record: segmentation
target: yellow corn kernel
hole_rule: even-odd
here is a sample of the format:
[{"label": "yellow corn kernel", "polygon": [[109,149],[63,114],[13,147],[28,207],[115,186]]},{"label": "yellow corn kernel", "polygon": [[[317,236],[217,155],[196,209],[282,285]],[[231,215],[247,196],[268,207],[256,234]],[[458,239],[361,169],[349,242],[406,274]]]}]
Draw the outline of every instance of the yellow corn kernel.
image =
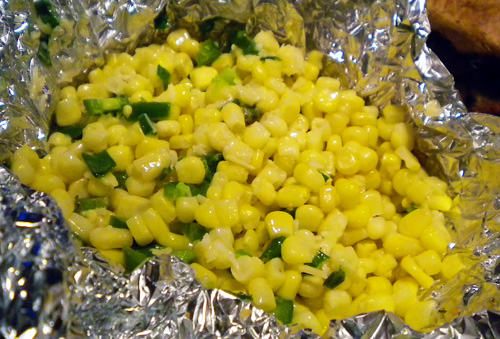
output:
[{"label": "yellow corn kernel", "polygon": [[442,275],[444,279],[448,280],[450,279],[463,269],[466,267],[461,259],[459,254],[451,254],[443,258],[441,271],[441,275]]},{"label": "yellow corn kernel", "polygon": [[395,150],[396,149],[401,146],[403,146],[410,151],[414,149],[414,139],[413,132],[410,125],[405,123],[398,123],[394,125],[394,129],[392,133],[390,141]]},{"label": "yellow corn kernel", "polygon": [[377,245],[373,241],[369,240],[365,240],[356,244],[356,252],[359,258],[366,258],[377,249]]},{"label": "yellow corn kernel", "polygon": [[253,303],[258,307],[262,309],[267,312],[270,312],[276,308],[276,304],[274,294],[271,288],[265,279],[261,277],[259,277],[251,280],[248,285],[248,289],[249,293],[253,298]]},{"label": "yellow corn kernel", "polygon": [[168,247],[175,249],[185,249],[189,247],[189,240],[184,237],[170,232],[168,227],[157,212],[152,208],[150,208],[140,214],[140,216],[146,225],[149,231],[157,243],[163,246]]},{"label": "yellow corn kernel", "polygon": [[264,276],[265,272],[265,268],[264,264],[258,257],[254,257],[245,255],[240,257],[236,259],[231,268],[231,272],[233,276],[237,281],[242,283],[246,285],[253,279]]},{"label": "yellow corn kernel", "polygon": [[74,203],[73,199],[69,194],[68,192],[62,189],[55,189],[50,193],[56,201],[63,214],[63,215],[66,219],[70,217],[74,210]]},{"label": "yellow corn kernel", "polygon": [[377,268],[377,262],[372,258],[360,258],[359,267],[364,270],[366,274],[369,274],[375,272]]},{"label": "yellow corn kernel", "polygon": [[234,181],[242,183],[246,183],[248,178],[248,171],[244,168],[243,167],[227,161],[220,161],[217,167],[217,172],[220,172],[225,174],[229,182],[230,181]]},{"label": "yellow corn kernel", "polygon": [[14,174],[18,176],[21,182],[25,185],[30,185],[35,179],[36,174],[35,170],[31,164],[28,159],[15,159],[12,163],[11,169]]},{"label": "yellow corn kernel", "polygon": [[199,184],[204,180],[206,172],[204,165],[200,158],[191,156],[189,156],[180,160],[175,166],[177,174],[179,181],[192,184]]},{"label": "yellow corn kernel", "polygon": [[174,220],[176,216],[176,208],[171,201],[168,200],[164,195],[163,189],[161,189],[151,197],[151,205],[160,216],[164,222],[168,224]]},{"label": "yellow corn kernel", "polygon": [[[155,188],[156,184],[154,181],[146,182],[136,178],[132,176],[131,176],[126,179],[126,180],[125,184],[128,192],[133,195],[141,197],[146,197],[150,196],[153,192]],[[90,185],[89,187],[89,193],[90,191]]]},{"label": "yellow corn kernel", "polygon": [[60,132],[56,132],[51,134],[48,140],[48,144],[52,147],[57,146],[70,146],[71,144],[71,137],[68,135],[64,134]]},{"label": "yellow corn kernel", "polygon": [[259,241],[258,237],[256,233],[253,229],[248,229],[250,230],[245,231],[244,235],[241,237],[235,240],[234,247],[237,250],[241,249],[255,256],[259,248]]},{"label": "yellow corn kernel", "polygon": [[57,103],[56,110],[55,115],[56,113],[56,121],[59,126],[69,126],[75,124],[81,120],[82,114],[81,109],[76,97],[69,97],[63,99]]},{"label": "yellow corn kernel", "polygon": [[255,151],[249,146],[242,141],[235,138],[224,147],[223,152],[224,159],[231,161],[249,170],[255,170],[255,168],[252,164],[252,161],[255,155]]},{"label": "yellow corn kernel", "polygon": [[276,238],[282,236],[288,237],[294,233],[294,222],[293,217],[289,214],[285,212],[281,211],[275,211],[266,215],[265,220],[268,232],[271,238]]},{"label": "yellow corn kernel", "polygon": [[239,224],[240,220],[239,215],[238,199],[229,199],[227,200],[221,200],[215,202],[215,208],[216,214],[221,226],[226,227],[230,227],[228,228],[234,227]]},{"label": "yellow corn kernel", "polygon": [[[71,97],[75,98],[77,97],[77,93],[75,87],[71,86],[66,86],[61,89],[60,95],[62,99],[70,98]],[[90,74],[89,75],[90,77]]]},{"label": "yellow corn kernel", "polygon": [[115,212],[117,216],[121,218],[128,219],[137,214],[147,209],[150,205],[150,201],[147,199],[142,197],[131,195],[123,195],[119,200],[116,207]]},{"label": "yellow corn kernel", "polygon": [[389,294],[389,295],[393,293],[392,286],[390,280],[384,277],[373,276],[366,278],[366,293],[368,293],[368,295],[379,293],[384,294]]},{"label": "yellow corn kernel", "polygon": [[359,184],[351,180],[340,178],[335,183],[335,187],[336,191],[339,196],[341,205],[345,208],[349,209],[350,208],[354,208],[359,202],[361,198],[362,188]]},{"label": "yellow corn kernel", "polygon": [[275,202],[277,194],[272,183],[268,180],[264,178],[260,177],[256,177],[252,182],[251,186],[255,195],[264,205],[269,206]]},{"label": "yellow corn kernel", "polygon": [[297,182],[308,188],[313,192],[318,193],[323,186],[325,185],[325,181],[323,177],[320,172],[310,167],[304,163],[299,163],[294,170],[294,177]]},{"label": "yellow corn kernel", "polygon": [[202,203],[198,207],[195,212],[195,220],[201,225],[210,228],[217,228],[221,226],[221,224],[218,219],[216,212],[215,202],[208,199]]},{"label": "yellow corn kernel", "polygon": [[190,78],[193,83],[194,87],[195,87],[203,91],[205,91],[211,83],[214,78],[216,77],[218,73],[216,69],[211,67],[204,66],[193,69],[190,74]]},{"label": "yellow corn kernel", "polygon": [[202,124],[216,123],[221,121],[221,112],[214,108],[209,108],[206,107],[202,108],[198,108],[194,113],[194,125],[197,126],[204,125]]},{"label": "yellow corn kernel", "polygon": [[122,144],[126,137],[128,132],[128,130],[125,126],[121,125],[112,125],[107,128],[108,134],[108,144],[109,146],[113,146],[118,144]]},{"label": "yellow corn kernel", "polygon": [[319,194],[319,206],[322,211],[326,213],[328,213],[332,211],[338,206],[340,198],[339,199],[339,194],[337,192],[336,188],[330,185],[325,185],[320,189]]},{"label": "yellow corn kernel", "polygon": [[270,132],[272,137],[279,138],[285,135],[287,131],[287,125],[286,121],[276,114],[272,113],[265,113],[262,117],[260,121],[261,124]]},{"label": "yellow corn kernel", "polygon": [[391,124],[395,124],[399,123],[404,122],[405,118],[405,112],[403,108],[399,106],[393,105],[388,105],[383,108],[382,113],[387,122]]},{"label": "yellow corn kernel", "polygon": [[90,234],[95,227],[95,226],[90,220],[83,216],[74,212],[67,220],[71,231],[77,235],[83,242],[88,243]]},{"label": "yellow corn kernel", "polygon": [[416,238],[420,238],[423,232],[433,221],[431,212],[428,209],[419,208],[406,215],[399,221],[398,225],[398,229],[401,234]]},{"label": "yellow corn kernel", "polygon": [[246,128],[243,137],[243,141],[251,147],[257,150],[263,148],[267,143],[271,135],[271,134],[260,122],[255,122]]},{"label": "yellow corn kernel", "polygon": [[169,47],[176,51],[179,51],[182,44],[186,42],[190,37],[189,33],[184,29],[178,29],[176,30],[171,32],[167,37],[167,43]]},{"label": "yellow corn kernel", "polygon": [[430,209],[434,209],[446,212],[446,211],[450,211],[453,205],[452,199],[448,196],[444,194],[431,194],[431,195],[427,197],[427,204]]},{"label": "yellow corn kernel", "polygon": [[344,211],[344,215],[348,218],[348,226],[352,228],[363,228],[366,226],[373,215],[371,208],[366,204],[360,204],[352,209]]},{"label": "yellow corn kernel", "polygon": [[261,213],[257,208],[249,204],[245,203],[240,206],[240,220],[242,224],[245,229],[255,229],[260,221]]},{"label": "yellow corn kernel", "polygon": [[448,248],[448,245],[451,241],[451,237],[444,225],[440,223],[433,223],[426,228],[425,228],[421,235],[420,239],[422,246],[426,249],[430,249],[435,250],[438,254],[443,255],[445,254]]},{"label": "yellow corn kernel", "polygon": [[344,233],[341,238],[341,241],[343,245],[348,246],[354,245],[356,243],[367,238],[368,236],[367,232],[365,228],[360,228],[356,229],[348,229],[344,231]]},{"label": "yellow corn kernel", "polygon": [[98,249],[99,253],[107,260],[113,264],[119,266],[124,267],[125,265],[124,255],[122,250],[120,249],[114,249],[108,250]]},{"label": "yellow corn kernel", "polygon": [[273,258],[265,264],[265,277],[268,283],[271,287],[274,292],[277,292],[284,282],[286,278],[283,261],[279,258]]},{"label": "yellow corn kernel", "polygon": [[110,147],[107,151],[111,158],[115,161],[116,165],[114,170],[119,171],[125,171],[130,164],[131,164],[134,159],[134,154],[132,150],[129,146],[118,145]]},{"label": "yellow corn kernel", "polygon": [[109,249],[116,249],[128,247],[132,246],[133,242],[133,239],[129,230],[121,229],[110,226],[94,228],[90,234],[89,240],[91,245],[96,248],[108,250]]},{"label": "yellow corn kernel", "polygon": [[147,245],[153,241],[154,239],[153,235],[150,232],[143,218],[139,215],[136,215],[126,220],[127,225],[134,239],[138,245],[143,246]]},{"label": "yellow corn kernel", "polygon": [[311,329],[314,333],[318,333],[322,330],[322,326],[320,322],[316,316],[308,309],[302,310],[296,309],[293,314],[292,323],[294,324],[298,324],[299,328],[304,328]]},{"label": "yellow corn kernel", "polygon": [[303,186],[291,184],[283,187],[278,191],[276,197],[276,201],[279,206],[283,208],[291,209],[296,208],[303,205],[308,201],[310,194],[309,189]]},{"label": "yellow corn kernel", "polygon": [[428,250],[416,256],[415,259],[419,267],[423,269],[426,274],[430,275],[434,275],[438,274],[441,270],[441,260],[439,255],[436,251],[432,250]]},{"label": "yellow corn kernel", "polygon": [[35,180],[31,183],[31,187],[35,190],[50,194],[53,190],[57,189],[61,189],[65,190],[65,185],[63,181],[58,176],[51,174],[37,174],[34,179]]},{"label": "yellow corn kernel", "polygon": [[192,222],[194,219],[195,212],[198,206],[198,201],[196,197],[181,197],[176,200],[175,208],[177,217],[181,222],[186,223]]},{"label": "yellow corn kernel", "polygon": [[173,136],[178,135],[181,133],[181,126],[179,122],[174,120],[164,120],[156,123],[156,128],[158,137],[162,139],[168,139]]},{"label": "yellow corn kernel", "polygon": [[216,123],[212,123],[208,125],[207,134],[209,144],[217,151],[222,151],[229,142],[235,138],[235,136],[229,129],[225,123],[220,122]]},{"label": "yellow corn kernel", "polygon": [[334,289],[335,290],[328,290],[324,295],[323,300],[324,310],[329,318],[338,319],[342,319],[346,317],[352,301],[352,298],[346,291]]},{"label": "yellow corn kernel", "polygon": [[184,135],[193,133],[194,127],[194,123],[193,118],[189,115],[182,114],[178,119],[178,121],[180,125],[181,130],[181,134],[183,134]]},{"label": "yellow corn kernel", "polygon": [[421,166],[418,160],[408,149],[403,146],[402,146],[395,148],[395,153],[404,161],[407,168],[414,172],[418,172],[421,168]]},{"label": "yellow corn kernel", "polygon": [[391,295],[386,293],[374,293],[372,294],[368,294],[366,298],[365,297],[359,306],[359,310],[364,313],[368,312],[372,312],[380,310],[385,310],[389,312],[395,312],[395,304]]},{"label": "yellow corn kernel", "polygon": [[299,288],[298,294],[306,298],[317,298],[321,296],[324,290],[323,283],[324,280],[321,277],[309,275],[305,275],[302,280],[301,284]]},{"label": "yellow corn kernel", "polygon": [[283,260],[285,263],[295,265],[301,264],[310,263],[316,254],[316,250],[311,243],[305,242],[303,238],[297,235],[289,235],[283,243],[281,251]]},{"label": "yellow corn kernel", "polygon": [[422,252],[423,252],[423,248],[418,240],[401,234],[395,233],[396,234],[391,234],[385,237],[383,244],[385,250],[389,253],[393,255],[394,257],[399,258],[410,255],[417,255]]},{"label": "yellow corn kernel", "polygon": [[353,175],[357,173],[361,169],[361,165],[359,159],[355,153],[348,150],[344,147],[336,152],[335,157],[335,167],[338,172],[345,175]]},{"label": "yellow corn kernel", "polygon": [[406,313],[405,318],[405,322],[414,329],[418,331],[428,328],[434,325],[436,321],[437,317],[437,303],[433,300],[427,300],[425,301],[417,302],[417,303],[409,307]]},{"label": "yellow corn kernel", "polygon": [[312,205],[304,205],[299,207],[298,207],[295,214],[295,218],[297,219],[299,229],[304,229],[316,232],[323,221],[324,215],[322,211],[319,207]]},{"label": "yellow corn kernel", "polygon": [[198,280],[205,288],[209,289],[213,289],[217,287],[217,284],[218,280],[216,275],[211,271],[197,263],[192,263],[190,266],[192,267]]},{"label": "yellow corn kernel", "polygon": [[434,282],[434,279],[425,273],[417,264],[412,256],[407,256],[402,259],[401,263],[401,267],[417,281],[422,287],[427,289],[431,287]]},{"label": "yellow corn kernel", "polygon": [[302,276],[300,272],[293,270],[285,270],[285,277],[284,281],[278,291],[277,295],[285,299],[294,300],[297,294],[301,284],[302,280]]},{"label": "yellow corn kernel", "polygon": [[240,106],[234,103],[228,103],[222,107],[221,112],[223,120],[229,128],[231,130],[235,132],[242,131],[245,127],[245,118],[242,110]]},{"label": "yellow corn kernel", "polygon": [[395,305],[395,311],[398,316],[404,317],[409,307],[417,302],[418,283],[411,277],[404,277],[406,278],[401,278],[394,282],[392,289],[393,291],[393,298]]},{"label": "yellow corn kernel", "polygon": [[98,152],[105,150],[108,146],[108,132],[101,123],[95,122],[87,125],[83,130],[82,141],[84,145],[87,149],[91,151]]},{"label": "yellow corn kernel", "polygon": [[392,272],[397,266],[398,264],[395,258],[389,253],[381,253],[380,256],[374,255],[377,251],[373,252],[375,253],[372,253],[371,257],[375,259],[377,263],[377,266],[374,272],[375,275],[389,277],[391,276]]}]

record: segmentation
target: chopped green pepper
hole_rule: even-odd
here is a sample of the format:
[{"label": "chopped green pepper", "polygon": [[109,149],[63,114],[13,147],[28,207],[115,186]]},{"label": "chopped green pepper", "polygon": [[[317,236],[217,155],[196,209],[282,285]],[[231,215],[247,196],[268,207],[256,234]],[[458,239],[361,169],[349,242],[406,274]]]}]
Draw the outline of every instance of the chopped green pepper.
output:
[{"label": "chopped green pepper", "polygon": [[320,173],[323,177],[324,181],[327,182],[330,178],[331,177],[321,172]]},{"label": "chopped green pepper", "polygon": [[178,198],[183,197],[188,197],[192,196],[191,191],[189,186],[182,182],[173,182],[165,184],[164,189],[164,195],[166,198],[175,202]]},{"label": "chopped green pepper", "polygon": [[112,226],[116,228],[124,229],[128,229],[128,227],[125,220],[124,220],[113,215],[110,217],[109,224]]},{"label": "chopped green pepper", "polygon": [[82,101],[87,111],[91,115],[101,115],[108,112],[119,111],[123,109],[123,107],[129,103],[128,99],[125,97],[118,96],[120,97],[107,98],[97,99],[87,99]]},{"label": "chopped green pepper", "polygon": [[293,318],[294,308],[294,306],[293,301],[281,298],[282,297],[277,297],[276,300],[276,307],[274,311],[273,312],[276,318],[284,324],[290,324]]},{"label": "chopped green pepper", "polygon": [[235,252],[235,257],[238,258],[244,256],[249,256],[251,257],[252,255],[246,251],[241,249],[240,249]]},{"label": "chopped green pepper", "polygon": [[152,122],[147,114],[143,114],[138,117],[138,121],[140,125],[142,131],[144,135],[152,135],[156,134],[156,128],[153,122]]},{"label": "chopped green pepper", "polygon": [[126,181],[128,177],[128,176],[126,172],[116,172],[114,173],[113,173],[118,182],[118,184],[117,188],[119,188],[124,190],[128,189],[126,187]]},{"label": "chopped green pepper", "polygon": [[142,251],[140,251],[130,248],[125,248],[123,249],[125,264],[125,268],[127,272],[131,272],[136,268],[139,266],[149,258],[152,257],[152,253],[150,256]]},{"label": "chopped green pepper", "polygon": [[156,29],[165,30],[169,28],[169,25],[168,18],[166,10],[166,5],[159,13],[155,19],[154,20],[154,28]]},{"label": "chopped green pepper", "polygon": [[196,257],[196,256],[193,250],[192,249],[189,249],[185,250],[173,250],[171,254],[177,257],[185,263],[188,264],[190,264],[195,261]]},{"label": "chopped green pepper", "polygon": [[170,82],[170,75],[169,71],[160,65],[158,65],[157,68],[157,74],[158,76],[162,81],[164,89],[166,90]]},{"label": "chopped green pepper", "polygon": [[83,153],[82,156],[83,159],[94,176],[98,178],[104,176],[112,170],[115,166],[117,165],[105,149],[104,151],[97,153],[93,154]]},{"label": "chopped green pepper", "polygon": [[59,21],[57,17],[54,13],[54,11],[50,2],[46,0],[41,0],[34,3],[35,9],[42,22],[48,25],[52,28],[54,28],[58,26],[59,25]]},{"label": "chopped green pepper", "polygon": [[83,198],[77,199],[75,204],[76,206],[76,211],[81,212],[94,209],[101,208],[106,208],[108,204],[108,199],[105,197],[94,197],[92,198]]},{"label": "chopped green pepper", "polygon": [[319,251],[313,259],[312,261],[313,262],[306,264],[315,268],[320,268],[330,257],[324,253],[320,251]]},{"label": "chopped green pepper", "polygon": [[155,121],[166,119],[170,116],[171,104],[166,102],[149,102],[143,101],[141,102],[137,102],[130,104],[132,108],[132,112],[128,119],[128,120],[133,121],[137,121],[139,117],[143,114],[147,114],[150,120]]},{"label": "chopped green pepper", "polygon": [[241,108],[243,111],[244,116],[245,120],[245,123],[247,126],[255,122],[260,120],[262,113],[260,109],[259,109],[255,106],[251,106],[243,104],[238,100],[234,100],[234,103],[238,104]]},{"label": "chopped green pepper", "polygon": [[180,229],[182,234],[188,238],[192,243],[203,240],[204,235],[208,233],[208,231],[209,230],[195,222],[190,223],[181,225]]},{"label": "chopped green pepper", "polygon": [[259,51],[256,46],[256,45],[255,41],[246,34],[246,32],[242,31],[238,31],[234,38],[232,39],[232,43],[242,49],[243,53],[243,54],[247,55],[248,54],[258,55]]},{"label": "chopped green pepper", "polygon": [[277,257],[281,257],[281,248],[285,239],[287,239],[283,236],[280,236],[280,237],[273,239],[267,248],[263,253],[260,258],[264,261],[267,261]]},{"label": "chopped green pepper", "polygon": [[75,125],[73,126],[69,126],[62,128],[59,130],[57,131],[59,132],[69,136],[74,140],[82,139],[83,131],[84,126],[81,126]]},{"label": "chopped green pepper", "polygon": [[337,270],[339,271],[335,271],[330,274],[324,282],[323,285],[329,289],[333,289],[343,283],[345,279],[345,272],[341,269]]},{"label": "chopped green pepper", "polygon": [[266,57],[261,57],[260,60],[263,61],[270,60],[281,61],[281,58],[280,58],[276,56],[264,56]]},{"label": "chopped green pepper", "polygon": [[199,52],[196,56],[195,59],[199,67],[200,66],[204,66],[211,65],[222,53],[219,48],[219,44],[210,39],[208,39],[200,44],[199,48]]},{"label": "chopped green pepper", "polygon": [[227,85],[231,86],[236,85],[236,81],[240,79],[239,78],[236,73],[233,69],[229,67],[225,67],[212,81],[214,84]]},{"label": "chopped green pepper", "polygon": [[252,301],[253,299],[251,295],[241,292],[237,292],[239,293],[234,293],[235,296],[240,299],[246,301]]}]

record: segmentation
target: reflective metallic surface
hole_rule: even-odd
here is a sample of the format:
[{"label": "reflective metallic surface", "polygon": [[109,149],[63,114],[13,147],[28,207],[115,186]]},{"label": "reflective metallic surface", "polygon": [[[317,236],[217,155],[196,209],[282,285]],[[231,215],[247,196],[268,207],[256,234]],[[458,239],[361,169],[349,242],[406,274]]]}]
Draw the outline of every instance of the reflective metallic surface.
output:
[{"label": "reflective metallic surface", "polygon": [[[470,268],[445,284],[437,284],[420,298],[437,300],[439,322],[448,324],[426,335],[412,331],[395,315],[378,312],[334,322],[325,337],[358,338],[400,337],[433,338],[500,337],[500,314],[493,311],[500,309],[500,238],[499,161],[500,121],[497,117],[467,113],[453,86],[453,79],[439,60],[424,44],[429,29],[424,0],[121,0],[53,0],[51,9],[60,24],[52,28],[37,17],[33,2],[25,0],[0,0],[0,159],[8,161],[13,151],[24,143],[43,151],[60,84],[81,82],[91,68],[102,63],[108,51],[132,51],[136,46],[163,41],[169,30],[180,26],[188,28],[195,37],[204,36],[201,23],[210,20],[214,23],[213,37],[223,42],[228,31],[240,25],[252,33],[265,29],[271,29],[280,41],[309,49],[319,49],[329,56],[323,72],[340,78],[345,87],[355,88],[371,104],[399,103],[407,107],[418,135],[417,154],[428,171],[446,180],[459,208],[446,215],[449,228],[455,237],[451,252],[459,254]],[[314,338],[309,333],[279,326],[272,317],[222,291],[206,291],[196,282],[189,267],[168,256],[152,259],[129,276],[103,260],[91,249],[81,249],[69,240],[69,234],[53,201],[45,195],[22,187],[8,171],[0,170],[0,336],[8,338],[60,337],[83,338]],[[166,18],[161,29],[154,29],[154,18],[166,7]]]}]

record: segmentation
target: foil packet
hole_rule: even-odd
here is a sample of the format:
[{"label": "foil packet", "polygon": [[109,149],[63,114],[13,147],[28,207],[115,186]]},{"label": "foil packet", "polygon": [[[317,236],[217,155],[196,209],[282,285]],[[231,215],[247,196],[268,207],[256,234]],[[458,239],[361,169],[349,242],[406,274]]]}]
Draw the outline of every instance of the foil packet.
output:
[{"label": "foil packet", "polygon": [[[0,0],[0,160],[7,164],[15,150],[25,144],[44,153],[52,113],[62,85],[82,82],[93,67],[101,66],[108,52],[132,51],[138,46],[161,42],[172,29],[185,26],[195,37],[202,36],[204,24],[212,24],[212,36],[223,43],[228,30],[241,27],[251,34],[263,30],[271,30],[281,43],[289,43],[305,49],[318,49],[328,55],[323,73],[339,77],[343,86],[356,89],[368,102],[378,105],[397,103],[407,107],[418,137],[416,151],[427,172],[445,179],[460,208],[460,215],[447,213],[447,225],[455,237],[450,251],[461,255],[469,267],[447,284],[434,286],[420,298],[437,300],[441,327],[427,334],[415,332],[393,314],[381,311],[332,322],[324,338],[378,338],[383,337],[442,338],[500,338],[500,277],[499,176],[500,120],[496,117],[467,112],[453,86],[453,78],[424,42],[430,31],[424,0],[52,0]],[[318,338],[313,332],[280,326],[274,317],[223,291],[204,289],[195,279],[190,267],[167,255],[152,259],[127,276],[120,268],[108,264],[94,249],[77,247],[55,203],[48,195],[24,187],[5,167],[0,169],[0,337],[13,338]]]}]

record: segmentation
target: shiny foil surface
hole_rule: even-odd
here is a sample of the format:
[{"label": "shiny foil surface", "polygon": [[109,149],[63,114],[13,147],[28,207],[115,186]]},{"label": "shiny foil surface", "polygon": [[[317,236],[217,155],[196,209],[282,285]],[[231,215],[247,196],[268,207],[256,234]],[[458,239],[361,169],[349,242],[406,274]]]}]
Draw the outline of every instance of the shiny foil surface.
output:
[{"label": "shiny foil surface", "polygon": [[[426,334],[413,331],[392,313],[376,312],[332,322],[324,338],[500,338],[500,255],[500,183],[500,120],[496,117],[467,112],[453,87],[453,78],[425,43],[430,29],[423,0],[49,0],[50,10],[59,21],[53,28],[44,23],[31,0],[0,0],[0,159],[7,164],[14,150],[26,143],[43,154],[59,87],[67,83],[80,84],[92,68],[103,64],[106,54],[112,51],[133,51],[136,46],[163,42],[169,30],[184,26],[197,38],[202,23],[218,22],[211,36],[223,43],[228,30],[243,26],[251,34],[263,29],[272,31],[281,43],[289,43],[307,49],[319,49],[328,56],[323,74],[339,77],[344,87],[356,89],[370,104],[382,105],[397,103],[407,106],[418,136],[416,154],[428,172],[447,181],[461,213],[446,213],[447,224],[455,239],[449,252],[459,254],[469,267],[445,285],[437,283],[420,298],[437,300],[440,328]],[[50,197],[22,186],[7,169],[0,169],[0,337],[15,338],[317,338],[314,334],[280,326],[273,317],[223,291],[203,289],[195,279],[190,267],[169,256],[155,257],[129,275],[102,259],[93,249],[79,247],[72,240],[59,210]]]}]

